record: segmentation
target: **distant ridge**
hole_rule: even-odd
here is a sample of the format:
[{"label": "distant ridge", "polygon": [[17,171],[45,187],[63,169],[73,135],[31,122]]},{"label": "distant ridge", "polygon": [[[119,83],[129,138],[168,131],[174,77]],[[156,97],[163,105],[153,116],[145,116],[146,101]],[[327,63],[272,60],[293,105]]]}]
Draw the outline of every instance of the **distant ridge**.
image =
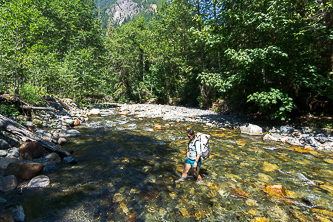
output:
[{"label": "distant ridge", "polygon": [[109,25],[109,24],[115,27],[120,26],[130,21],[131,21],[139,15],[143,16],[147,21],[151,20],[156,13],[157,6],[161,4],[161,0],[94,0],[96,5],[97,10],[100,10],[100,15],[103,29],[106,29]]}]

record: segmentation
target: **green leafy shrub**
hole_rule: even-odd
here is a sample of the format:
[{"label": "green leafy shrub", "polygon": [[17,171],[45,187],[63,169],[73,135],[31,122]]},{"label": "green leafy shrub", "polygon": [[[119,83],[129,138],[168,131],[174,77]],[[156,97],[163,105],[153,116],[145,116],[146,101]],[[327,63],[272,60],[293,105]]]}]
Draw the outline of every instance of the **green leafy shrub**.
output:
[{"label": "green leafy shrub", "polygon": [[11,116],[17,116],[19,115],[19,111],[18,110],[15,106],[15,105],[10,103],[6,101],[2,101],[4,102],[1,102],[0,107],[0,114],[6,116],[10,117]]},{"label": "green leafy shrub", "polygon": [[26,83],[21,87],[20,93],[24,101],[30,104],[38,105],[42,106],[44,105],[43,100],[41,96],[46,94],[45,88],[39,89],[39,87]]},{"label": "green leafy shrub", "polygon": [[269,92],[257,92],[252,94],[247,97],[248,98],[247,102],[254,102],[259,108],[259,112],[263,115],[267,115],[272,119],[280,119],[281,121],[290,120],[290,114],[293,109],[296,108],[292,98],[288,96],[288,94],[282,92],[278,89],[271,88]]}]

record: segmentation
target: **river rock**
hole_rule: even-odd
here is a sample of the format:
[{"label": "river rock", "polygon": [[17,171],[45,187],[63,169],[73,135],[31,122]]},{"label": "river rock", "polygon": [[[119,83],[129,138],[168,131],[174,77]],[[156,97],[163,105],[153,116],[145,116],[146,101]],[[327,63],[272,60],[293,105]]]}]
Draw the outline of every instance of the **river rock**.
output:
[{"label": "river rock", "polygon": [[285,188],[284,189],[283,185],[268,185],[267,187],[263,188],[263,191],[269,195],[274,196],[284,196],[286,195]]},{"label": "river rock", "polygon": [[280,133],[283,134],[290,134],[294,132],[294,128],[290,126],[281,126],[280,129]]},{"label": "river rock", "polygon": [[74,126],[74,120],[70,118],[66,118],[65,120],[64,118],[64,122],[70,126],[72,126],[70,127]]},{"label": "river rock", "polygon": [[53,162],[46,162],[44,166],[43,172],[47,172],[49,171],[58,169],[58,164],[56,162],[52,161]]},{"label": "river rock", "polygon": [[290,219],[287,213],[281,208],[277,205],[274,206],[268,210],[269,215],[274,219],[274,221],[286,222],[290,221]]},{"label": "river rock", "polygon": [[242,190],[237,188],[232,188],[230,192],[231,192],[231,194],[237,197],[241,198],[245,198],[245,199],[249,197],[249,194]]},{"label": "river rock", "polygon": [[0,169],[5,169],[7,168],[9,164],[17,162],[18,162],[20,161],[16,158],[2,158],[4,157],[0,158]]},{"label": "river rock", "polygon": [[8,191],[13,190],[17,187],[18,183],[17,178],[13,175],[9,175],[11,176],[6,176],[0,179],[0,190],[3,191]]},{"label": "river rock", "polygon": [[37,176],[31,179],[31,180],[28,184],[28,188],[38,188],[47,187],[50,183],[50,181],[49,177],[44,175],[39,175],[41,176]]},{"label": "river rock", "polygon": [[263,140],[270,141],[277,141],[280,139],[275,137],[271,134],[270,133],[266,134],[263,138]]},{"label": "river rock", "polygon": [[39,143],[35,141],[31,141],[33,142],[26,142],[20,146],[19,150],[19,154],[21,158],[28,160],[39,158],[44,156],[45,150],[43,146]]},{"label": "river rock", "polygon": [[60,137],[57,141],[57,142],[59,145],[63,145],[63,144],[67,143],[67,139],[62,137]]},{"label": "river rock", "polygon": [[0,221],[3,222],[15,222],[13,217],[9,215],[0,215]]},{"label": "river rock", "polygon": [[260,127],[256,125],[250,124],[246,124],[240,127],[241,133],[245,134],[254,135],[261,135],[263,131],[264,130]]},{"label": "river rock", "polygon": [[0,150],[0,157],[4,157],[7,156],[8,151],[6,150]]},{"label": "river rock", "polygon": [[7,157],[12,157],[19,158],[19,149],[17,148],[10,148],[9,150],[8,148]]},{"label": "river rock", "polygon": [[76,164],[77,163],[77,159],[76,161],[72,156],[66,156],[68,157],[64,157],[63,160],[64,161],[70,164]]},{"label": "river rock", "polygon": [[297,221],[303,221],[310,222],[315,220],[312,220],[309,216],[305,215],[301,212],[297,210],[291,209],[290,210],[290,211],[295,218],[299,220]]},{"label": "river rock", "polygon": [[5,150],[9,149],[9,145],[7,141],[3,139],[0,139],[0,148],[1,150]]},{"label": "river rock", "polygon": [[101,113],[99,109],[93,109],[89,111],[88,114],[89,115],[100,115]]},{"label": "river rock", "polygon": [[19,178],[24,180],[28,180],[38,175],[43,171],[44,165],[40,163],[22,162],[16,162],[8,165],[7,169],[5,171],[5,176],[12,175],[14,175]]},{"label": "river rock", "polygon": [[77,130],[73,129],[70,129],[66,130],[62,130],[59,134],[60,137],[66,137],[64,138],[68,137],[72,137],[79,136],[82,134]]},{"label": "river rock", "polygon": [[52,141],[52,138],[50,137],[46,137],[48,136],[43,135],[42,138],[47,141],[50,142]]},{"label": "river rock", "polygon": [[75,118],[74,121],[74,126],[77,126],[81,124],[81,121],[77,118]]},{"label": "river rock", "polygon": [[2,212],[3,215],[10,215],[14,220],[15,221],[20,222],[24,222],[25,220],[25,215],[23,207],[20,205],[14,205],[16,206],[12,206],[4,209]]},{"label": "river rock", "polygon": [[57,153],[53,152],[54,153],[51,153],[44,157],[47,159],[47,162],[53,162],[53,161],[57,163],[60,163],[61,162],[61,158]]}]

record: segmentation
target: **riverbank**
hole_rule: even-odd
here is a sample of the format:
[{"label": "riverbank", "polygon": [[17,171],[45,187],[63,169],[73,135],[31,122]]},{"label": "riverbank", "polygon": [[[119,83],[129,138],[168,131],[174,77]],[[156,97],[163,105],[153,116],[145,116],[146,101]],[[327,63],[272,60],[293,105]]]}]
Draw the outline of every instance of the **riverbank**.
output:
[{"label": "riverbank", "polygon": [[[55,109],[54,111],[40,110],[36,110],[30,118],[26,119],[23,123],[29,130],[44,139],[60,146],[64,144],[73,137],[80,136],[80,127],[89,127],[88,120],[92,117],[104,117],[114,115],[121,115],[126,119],[127,117],[140,119],[149,118],[160,118],[167,121],[186,122],[195,124],[199,123],[223,131],[227,129],[231,129],[235,130],[258,137],[262,137],[263,140],[269,140],[273,143],[286,143],[294,146],[295,150],[299,152],[315,150],[319,150],[332,151],[333,140],[331,131],[324,129],[315,129],[308,126],[293,127],[285,125],[283,126],[262,126],[253,124],[231,115],[222,115],[210,110],[177,106],[150,104],[121,104],[117,103],[107,104],[81,109],[69,99],[60,100],[50,96],[47,100],[47,106]],[[33,188],[39,188],[48,186],[51,183],[48,177],[41,175],[27,179],[28,178],[17,178],[5,173],[10,164],[27,163],[39,163],[42,170],[37,173],[39,174],[57,169],[59,164],[66,161],[66,164],[76,164],[75,157],[69,157],[61,158],[54,153],[46,152],[42,157],[31,160],[23,160],[20,156],[20,148],[23,142],[5,133],[0,137],[1,143],[1,156],[0,160],[2,172],[2,177],[0,183],[1,190],[6,193],[17,189],[22,190]],[[4,197],[1,201],[4,207],[6,201]],[[18,121],[23,118],[25,118],[20,116],[14,120]],[[23,209],[16,208],[19,212]],[[24,214],[24,211],[18,214]]]},{"label": "riverbank", "polygon": [[[180,121],[201,123],[213,127],[218,127],[222,129],[227,128],[241,131],[243,133],[255,136],[262,136],[263,140],[269,140],[267,141],[286,143],[295,146],[299,146],[309,150],[318,150],[333,151],[333,134],[330,129],[318,128],[313,128],[309,126],[293,126],[289,125],[275,126],[269,126],[266,124],[258,125],[248,121],[232,115],[223,115],[210,110],[206,110],[195,108],[180,107],[164,105],[142,104],[112,104],[117,106],[118,113],[124,115],[132,115],[144,118],[161,118],[165,120]],[[102,110],[101,114],[105,115]]]}]

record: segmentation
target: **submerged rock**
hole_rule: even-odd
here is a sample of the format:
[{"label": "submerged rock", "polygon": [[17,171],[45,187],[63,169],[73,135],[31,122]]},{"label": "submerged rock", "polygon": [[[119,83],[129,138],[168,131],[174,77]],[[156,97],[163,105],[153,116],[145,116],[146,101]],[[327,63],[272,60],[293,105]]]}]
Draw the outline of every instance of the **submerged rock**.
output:
[{"label": "submerged rock", "polygon": [[237,197],[241,198],[245,198],[245,199],[249,197],[249,194],[242,190],[237,188],[232,188],[231,190],[231,194]]},{"label": "submerged rock", "polygon": [[263,191],[269,195],[274,196],[279,196],[279,197],[287,195],[286,194],[285,189],[283,185],[269,185],[264,188],[263,187]]}]

